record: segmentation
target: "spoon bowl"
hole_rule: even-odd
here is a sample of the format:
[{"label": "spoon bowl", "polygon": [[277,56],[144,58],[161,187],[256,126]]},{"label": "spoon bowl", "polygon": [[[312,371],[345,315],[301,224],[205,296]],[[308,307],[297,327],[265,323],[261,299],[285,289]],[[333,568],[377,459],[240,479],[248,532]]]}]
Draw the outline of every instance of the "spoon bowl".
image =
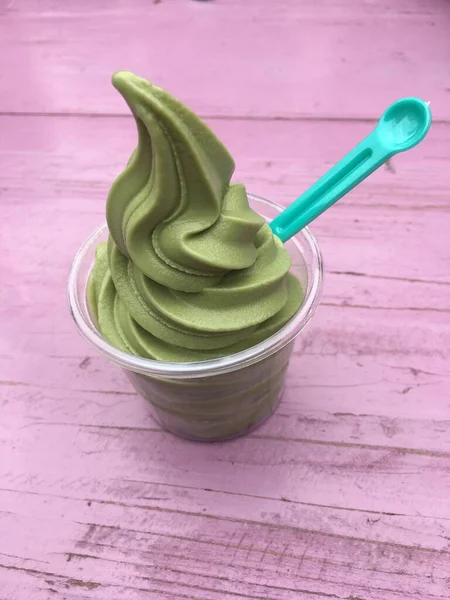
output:
[{"label": "spoon bowl", "polygon": [[401,152],[409,149],[415,146],[424,138],[430,127],[431,123],[431,116],[428,103],[416,98],[404,98],[392,105],[382,114],[377,127],[377,133],[381,141],[386,147],[395,152]]}]

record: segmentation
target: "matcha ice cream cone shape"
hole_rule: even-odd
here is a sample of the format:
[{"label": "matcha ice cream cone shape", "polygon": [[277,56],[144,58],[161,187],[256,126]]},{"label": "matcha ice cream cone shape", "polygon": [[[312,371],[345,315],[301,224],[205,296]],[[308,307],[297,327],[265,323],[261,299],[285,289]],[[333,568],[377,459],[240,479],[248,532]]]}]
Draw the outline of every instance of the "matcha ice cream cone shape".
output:
[{"label": "matcha ice cream cone shape", "polygon": [[198,117],[164,90],[128,72],[118,72],[113,77],[113,84],[125,99],[136,121],[139,142],[126,167],[111,187],[107,202],[108,243],[99,246],[88,286],[88,303],[100,331],[109,342],[121,350],[146,358],[170,362],[205,360],[232,354],[253,346],[275,333],[294,316],[302,302],[303,294],[299,281],[289,272],[292,258],[264,220],[250,208],[244,185],[230,183],[235,163],[224,146]]}]

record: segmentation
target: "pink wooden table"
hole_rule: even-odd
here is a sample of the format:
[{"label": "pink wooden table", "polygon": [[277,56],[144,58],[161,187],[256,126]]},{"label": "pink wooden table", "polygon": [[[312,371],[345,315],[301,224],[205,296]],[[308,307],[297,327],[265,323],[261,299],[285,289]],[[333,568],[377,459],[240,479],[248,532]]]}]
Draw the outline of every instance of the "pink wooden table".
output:
[{"label": "pink wooden table", "polygon": [[[0,600],[123,600],[172,599],[207,600],[432,600],[450,598],[450,5],[446,0],[217,0],[0,0],[0,304]],[[297,344],[284,401],[275,415],[251,436],[221,445],[202,445],[182,441],[160,430],[148,415],[147,407],[115,368],[98,356],[78,337],[66,308],[65,287],[69,264],[80,243],[102,219],[109,184],[123,166],[135,141],[134,123],[109,81],[113,70],[128,68],[168,88],[202,115],[237,157],[236,179],[246,182],[250,191],[284,203],[292,200],[367,132],[388,103],[404,95],[419,95],[431,101],[435,122],[425,143],[408,154],[399,156],[313,224],[327,264],[323,306]]]}]

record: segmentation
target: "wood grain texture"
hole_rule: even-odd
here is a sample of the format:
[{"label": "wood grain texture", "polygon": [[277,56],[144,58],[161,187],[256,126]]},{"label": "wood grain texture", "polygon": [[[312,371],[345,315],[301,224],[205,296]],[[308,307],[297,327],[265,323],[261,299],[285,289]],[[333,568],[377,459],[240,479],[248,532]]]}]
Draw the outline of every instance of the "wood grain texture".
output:
[{"label": "wood grain texture", "polygon": [[[450,210],[450,125],[448,121],[448,3],[437,1],[359,2],[265,2],[123,1],[67,2],[16,0],[0,4],[0,408],[0,600],[171,600],[443,600],[450,596]],[[103,361],[77,335],[66,308],[65,287],[70,261],[83,240],[103,218],[105,199],[111,181],[122,168],[135,143],[134,125],[109,86],[110,71],[120,67],[120,56],[145,75],[150,62],[158,78],[201,112],[237,158],[236,180],[245,181],[250,191],[286,205],[367,133],[374,118],[390,99],[404,93],[412,81],[433,92],[438,118],[425,142],[405,156],[399,156],[317,220],[312,228],[323,250],[326,267],[324,298],[316,317],[297,341],[282,404],[270,420],[248,437],[224,444],[202,445],[179,440],[159,429],[120,371]],[[117,43],[133,23],[140,23],[129,48]],[[387,31],[396,31],[372,48],[360,42]],[[217,21],[237,34],[235,40],[216,34]],[[410,64],[395,57],[397,50],[415,58]],[[175,70],[181,47],[186,65]],[[244,47],[244,30],[253,41]],[[248,46],[244,62],[237,59]],[[352,56],[352,66],[340,61]]]},{"label": "wood grain texture", "polygon": [[[415,95],[431,101],[434,118],[450,120],[450,37],[450,6],[446,0],[392,0],[387,2],[346,0],[320,2],[292,0],[274,3],[251,0],[214,0],[210,2],[187,0],[84,2],[69,0],[63,2],[4,0],[5,6],[0,28],[0,112],[126,113],[127,109],[117,93],[111,94],[110,74],[119,69],[133,70],[167,88],[204,117],[230,115],[255,118],[377,118],[388,104],[399,97]],[[21,67],[19,73],[11,73],[11,55]]]}]

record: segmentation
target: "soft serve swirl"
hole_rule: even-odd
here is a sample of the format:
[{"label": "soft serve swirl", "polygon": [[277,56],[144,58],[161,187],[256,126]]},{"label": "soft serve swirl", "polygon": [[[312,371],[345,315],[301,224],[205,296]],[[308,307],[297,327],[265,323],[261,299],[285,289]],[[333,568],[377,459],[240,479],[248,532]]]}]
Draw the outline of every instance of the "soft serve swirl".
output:
[{"label": "soft serve swirl", "polygon": [[118,72],[113,77],[113,84],[123,96],[135,117],[138,133],[138,144],[125,169],[112,185],[107,202],[107,221],[110,233],[108,243],[99,246],[88,286],[88,302],[102,335],[118,348],[143,357],[167,361],[203,360],[231,354],[252,346],[273,334],[293,316],[302,301],[302,291],[298,280],[290,273],[290,256],[262,218],[250,209],[244,185],[229,183],[235,164],[224,146],[198,117],[165,91],[128,72]]}]

